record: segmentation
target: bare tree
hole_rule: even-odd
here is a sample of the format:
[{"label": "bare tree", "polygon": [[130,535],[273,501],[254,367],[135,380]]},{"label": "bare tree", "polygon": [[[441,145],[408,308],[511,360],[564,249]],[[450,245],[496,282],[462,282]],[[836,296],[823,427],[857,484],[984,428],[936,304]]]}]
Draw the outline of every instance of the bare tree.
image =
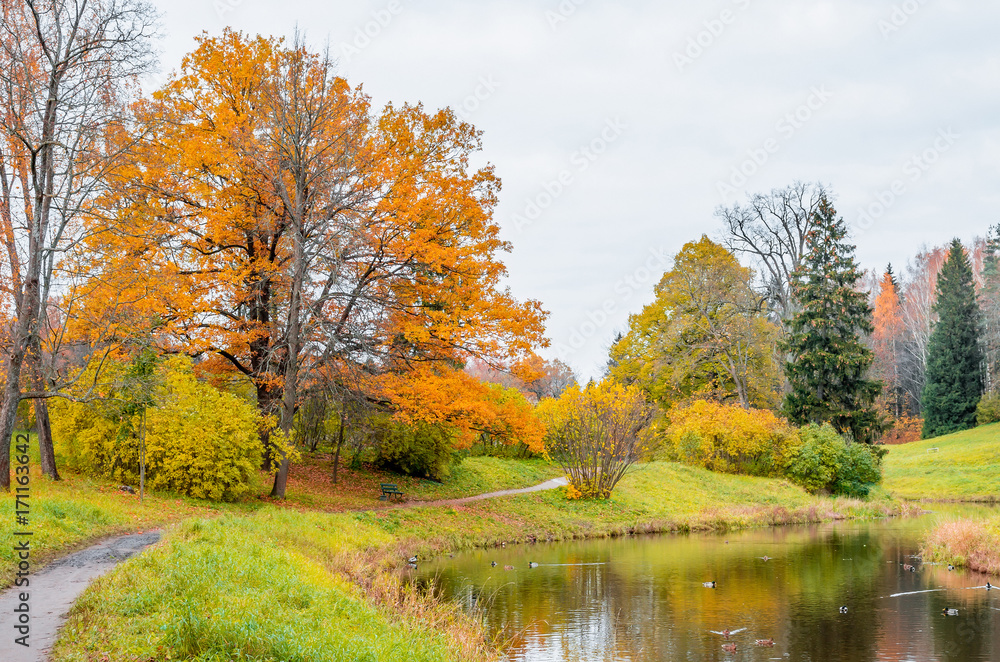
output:
[{"label": "bare tree", "polygon": [[[104,175],[122,154],[108,154],[103,136],[110,125],[123,121],[129,84],[153,64],[150,46],[155,16],[150,6],[140,0],[0,0],[0,96],[4,153],[3,192],[7,195],[2,222],[7,252],[19,275],[12,301],[16,319],[6,354],[6,379],[0,409],[0,482],[9,491],[9,441],[18,404],[22,398],[21,373],[34,345],[38,342],[53,282],[54,266],[62,253],[79,240],[74,224],[100,193]],[[15,217],[11,200],[20,197],[24,203],[16,208],[24,217]]]},{"label": "bare tree", "polygon": [[736,254],[750,256],[763,280],[763,285],[770,308],[783,323],[796,312],[790,286],[792,275],[799,265],[806,250],[806,238],[812,226],[813,215],[826,191],[822,184],[797,182],[783,189],[774,189],[768,194],[759,193],[750,196],[746,205],[735,204],[731,207],[718,207],[716,215],[725,225],[724,245]]}]

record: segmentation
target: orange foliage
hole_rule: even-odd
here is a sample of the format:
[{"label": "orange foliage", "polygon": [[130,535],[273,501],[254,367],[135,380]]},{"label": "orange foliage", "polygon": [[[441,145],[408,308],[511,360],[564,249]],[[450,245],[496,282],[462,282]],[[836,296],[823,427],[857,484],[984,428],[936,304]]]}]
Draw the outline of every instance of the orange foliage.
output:
[{"label": "orange foliage", "polygon": [[905,415],[895,419],[891,419],[893,423],[893,427],[889,430],[879,439],[877,443],[882,444],[901,444],[920,440],[922,436],[923,422],[923,418],[908,416]]},{"label": "orange foliage", "polygon": [[[292,324],[301,340],[296,349],[302,381],[324,377],[347,383],[407,421],[450,422],[471,436],[475,430],[517,436],[534,445],[540,437],[537,423],[457,368],[475,356],[496,364],[516,362],[544,340],[540,304],[518,301],[499,284],[506,272],[497,254],[509,250],[491,216],[500,184],[491,166],[470,172],[469,156],[480,148],[479,132],[446,109],[432,114],[419,105],[390,106],[373,114],[366,95],[332,73],[330,61],[275,39],[252,38],[227,30],[218,38],[203,37],[168,84],[136,109],[145,139],[137,146],[135,164],[116,172],[117,227],[90,245],[103,284],[88,299],[94,311],[125,300],[137,319],[156,319],[158,343],[190,353],[209,352],[221,358],[212,368],[241,372],[253,381],[262,410],[275,411],[287,370]],[[301,171],[289,166],[289,121],[308,120],[310,135]],[[295,107],[303,116],[287,117],[290,91],[304,96]],[[306,72],[292,91],[288,72]],[[292,269],[305,261],[304,275]],[[294,188],[299,176],[309,185]]]}]

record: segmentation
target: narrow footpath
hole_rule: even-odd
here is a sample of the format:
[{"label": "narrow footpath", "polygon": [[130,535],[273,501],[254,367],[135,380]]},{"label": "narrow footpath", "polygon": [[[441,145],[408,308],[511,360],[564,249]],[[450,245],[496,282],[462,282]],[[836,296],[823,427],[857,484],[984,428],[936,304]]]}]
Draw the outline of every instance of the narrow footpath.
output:
[{"label": "narrow footpath", "polygon": [[[30,585],[25,588],[12,587],[0,593],[0,662],[47,662],[58,633],[73,604],[91,582],[122,562],[160,540],[162,531],[149,531],[109,539],[54,561],[29,577]],[[556,478],[528,488],[506,490],[448,500],[404,502],[391,507],[398,508],[453,505],[491,498],[554,489],[568,484],[565,478]],[[22,604],[21,593],[28,593],[29,627],[28,648],[15,642],[21,635],[14,629],[19,615],[15,610]]]}]

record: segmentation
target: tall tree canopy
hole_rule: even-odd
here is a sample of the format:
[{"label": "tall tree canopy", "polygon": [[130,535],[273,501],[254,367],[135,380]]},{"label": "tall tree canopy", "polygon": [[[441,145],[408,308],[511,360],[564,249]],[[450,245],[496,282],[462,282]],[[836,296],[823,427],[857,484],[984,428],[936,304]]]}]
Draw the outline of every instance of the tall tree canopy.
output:
[{"label": "tall tree canopy", "polygon": [[[460,369],[472,356],[496,365],[514,362],[542,342],[543,313],[537,302],[519,302],[498,285],[506,271],[497,254],[509,250],[491,216],[500,184],[491,167],[469,171],[469,156],[480,148],[479,132],[446,109],[429,115],[421,106],[388,107],[373,114],[367,97],[334,74],[331,61],[299,45],[227,31],[218,38],[203,37],[167,85],[137,109],[145,134],[134,168],[119,170],[119,211],[116,230],[101,237],[106,299],[117,298],[129,287],[160,325],[161,343],[216,356],[216,369],[237,371],[252,380],[262,412],[276,415],[283,431],[290,432],[300,384],[319,375],[347,384],[406,419],[453,423],[469,434],[499,423],[490,390]],[[279,473],[273,494],[283,495],[284,477]]]},{"label": "tall tree canopy", "polygon": [[981,316],[976,297],[971,265],[959,240],[955,238],[937,278],[937,301],[934,307],[939,319],[933,328],[928,347],[926,378],[923,394],[924,424],[923,437],[932,437],[973,427],[976,422],[976,407],[983,391],[982,353],[980,345],[980,330]]},{"label": "tall tree canopy", "polygon": [[672,269],[664,274],[656,289],[656,299],[639,313],[630,317],[628,333],[615,343],[611,350],[611,377],[623,383],[641,385],[653,400],[667,406],[676,401],[694,396],[736,402],[744,407],[776,405],[779,376],[775,366],[775,344],[779,329],[767,320],[763,302],[752,288],[753,272],[739,264],[731,252],[703,236],[700,240],[686,244],[676,256]]},{"label": "tall tree canopy", "polygon": [[854,246],[846,242],[846,226],[824,195],[814,215],[807,239],[807,250],[803,263],[796,273],[792,292],[800,310],[792,317],[785,347],[792,357],[785,367],[792,391],[786,395],[785,410],[790,420],[798,424],[830,422],[839,432],[850,432],[856,440],[872,444],[886,428],[874,405],[881,389],[877,381],[866,379],[866,374],[873,360],[873,354],[861,341],[862,335],[873,332],[872,313],[865,293],[855,288],[862,275],[854,258]]},{"label": "tall tree canopy", "polygon": [[872,375],[884,384],[882,397],[886,408],[894,417],[899,418],[904,414],[905,400],[900,372],[900,368],[904,339],[904,326],[902,302],[890,265],[882,278],[874,304],[874,329],[871,336],[871,342],[874,355]]}]

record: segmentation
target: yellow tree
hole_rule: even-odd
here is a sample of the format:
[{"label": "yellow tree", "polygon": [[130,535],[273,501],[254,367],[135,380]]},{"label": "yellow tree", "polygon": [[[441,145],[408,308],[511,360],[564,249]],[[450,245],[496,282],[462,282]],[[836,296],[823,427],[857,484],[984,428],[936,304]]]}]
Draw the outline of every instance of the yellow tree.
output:
[{"label": "yellow tree", "polygon": [[[226,31],[220,38],[203,38],[168,84],[138,109],[147,137],[134,167],[120,170],[118,231],[101,242],[114,253],[107,262],[105,298],[119,295],[135,270],[144,273],[142,308],[161,322],[160,337],[189,352],[209,352],[219,369],[235,370],[253,381],[262,413],[276,416],[283,431],[290,432],[302,382],[318,374],[347,382],[376,405],[432,420],[439,412],[401,395],[438,383],[452,402],[475,393],[470,382],[451,377],[471,356],[497,363],[517,358],[542,341],[543,313],[536,302],[520,303],[498,285],[506,270],[496,254],[509,249],[491,218],[499,183],[490,166],[470,173],[468,157],[480,147],[478,132],[446,110],[429,114],[420,106],[389,107],[373,115],[366,96],[333,73],[332,62],[300,45]],[[279,459],[273,495],[283,496],[288,461]]]},{"label": "yellow tree", "polygon": [[657,298],[639,313],[630,317],[628,333],[613,345],[611,375],[620,382],[639,384],[656,401],[665,406],[690,397],[706,397],[724,402],[734,400],[744,408],[775,405],[779,379],[775,361],[775,344],[780,330],[766,318],[763,301],[752,289],[753,272],[740,265],[729,251],[703,236],[699,241],[687,243],[675,257],[673,268],[665,273],[655,289]]}]

